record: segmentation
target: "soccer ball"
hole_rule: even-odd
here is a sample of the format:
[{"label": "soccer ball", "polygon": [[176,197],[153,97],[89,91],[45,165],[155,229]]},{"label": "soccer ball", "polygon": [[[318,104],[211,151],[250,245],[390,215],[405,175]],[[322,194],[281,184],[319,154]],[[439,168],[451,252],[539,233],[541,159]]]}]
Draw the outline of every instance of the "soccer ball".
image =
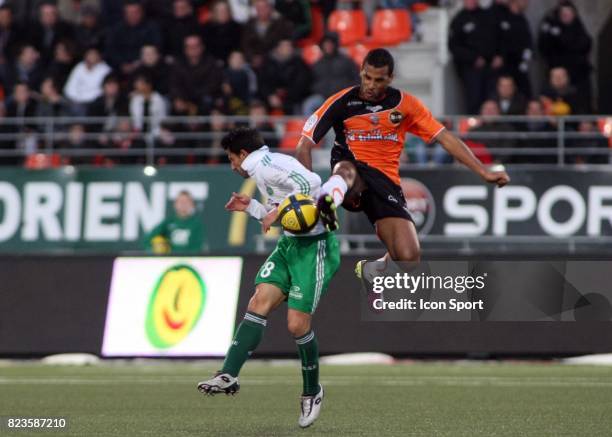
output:
[{"label": "soccer ball", "polygon": [[313,229],[319,219],[319,214],[314,201],[310,196],[299,194],[288,196],[278,207],[279,213],[278,219],[284,230],[296,234],[306,233]]}]

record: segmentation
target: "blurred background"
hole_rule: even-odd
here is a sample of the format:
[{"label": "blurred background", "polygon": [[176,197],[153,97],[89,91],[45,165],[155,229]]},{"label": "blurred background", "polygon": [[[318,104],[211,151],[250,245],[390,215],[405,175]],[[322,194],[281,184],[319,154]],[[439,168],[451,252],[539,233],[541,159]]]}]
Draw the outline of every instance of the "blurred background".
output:
[{"label": "blurred background", "polygon": [[[234,190],[256,196],[256,186],[232,173],[219,142],[226,131],[241,124],[259,128],[271,149],[292,154],[306,119],[329,95],[358,82],[360,64],[370,48],[387,47],[396,59],[394,86],[417,96],[488,165],[506,167],[513,183],[501,191],[487,186],[457,163],[439,146],[408,136],[401,160],[402,186],[418,229],[425,259],[607,259],[612,248],[612,83],[612,3],[601,0],[414,1],[410,0],[317,1],[299,0],[208,1],[194,0],[0,0],[0,355],[33,356],[78,350],[100,354],[111,305],[111,285],[134,295],[140,293],[115,284],[119,266],[126,257],[142,257],[143,281],[142,301],[120,304],[146,307],[154,283],[175,261],[149,266],[149,260],[187,260],[191,257],[229,256],[241,260],[223,274],[240,278],[226,307],[230,328],[247,303],[253,275],[279,236],[278,230],[262,235],[259,224],[238,213],[229,214],[222,207]],[[344,257],[336,296],[322,307],[320,318],[330,325],[321,341],[324,353],[376,349],[394,354],[453,355],[558,355],[609,350],[612,330],[598,325],[596,337],[589,324],[530,324],[528,336],[516,336],[525,325],[498,323],[486,330],[474,323],[458,331],[452,323],[362,324],[359,320],[359,284],[351,274],[356,260],[381,256],[383,250],[365,216],[342,212],[339,236]],[[326,178],[333,135],[323,139],[314,152],[315,171]],[[261,346],[264,354],[294,353],[290,340],[278,333]],[[341,320],[360,334],[351,342],[333,329]],[[126,355],[172,354],[149,345]],[[191,349],[182,355],[216,355],[223,347],[208,350]]]}]

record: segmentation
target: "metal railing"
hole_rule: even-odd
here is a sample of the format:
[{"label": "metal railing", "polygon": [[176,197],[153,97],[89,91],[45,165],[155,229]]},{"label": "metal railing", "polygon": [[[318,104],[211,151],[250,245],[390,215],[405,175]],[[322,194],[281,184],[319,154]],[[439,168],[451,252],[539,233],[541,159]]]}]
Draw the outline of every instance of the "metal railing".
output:
[{"label": "metal railing", "polygon": [[[206,163],[206,158],[225,156],[219,144],[222,136],[234,126],[243,125],[266,128],[261,131],[265,141],[289,153],[299,139],[301,131],[294,128],[304,122],[304,117],[197,116],[193,117],[172,117],[160,119],[144,118],[144,125],[151,127],[145,131],[136,130],[130,117],[44,117],[0,119],[0,163],[7,158],[23,158],[33,154],[58,155],[63,158],[62,163],[70,163],[77,158],[83,158],[78,163],[90,163],[87,158],[103,155],[122,163],[122,158],[136,157],[141,159],[138,163],[153,165],[160,163],[159,158],[193,156]],[[527,164],[531,157],[550,157],[549,161],[561,166],[567,164],[572,156],[600,157],[601,162],[608,163],[610,159],[610,139],[612,135],[612,116],[593,116],[540,117],[522,116],[481,117],[477,116],[444,116],[439,118],[447,127],[465,141],[475,143],[475,154],[482,152],[481,144],[495,160],[503,162],[519,154]],[[422,145],[428,163],[437,154],[435,146]],[[333,132],[322,143],[321,150],[329,149],[333,141]],[[583,131],[576,129],[586,121],[593,130]],[[408,147],[406,151],[409,156],[414,152]],[[547,141],[545,147],[537,143]]]}]

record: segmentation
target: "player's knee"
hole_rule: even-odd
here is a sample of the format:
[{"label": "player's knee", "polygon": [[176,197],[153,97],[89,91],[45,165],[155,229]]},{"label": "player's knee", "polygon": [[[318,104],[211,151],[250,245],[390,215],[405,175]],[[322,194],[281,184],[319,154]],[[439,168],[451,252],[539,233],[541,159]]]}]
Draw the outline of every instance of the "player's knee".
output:
[{"label": "player's knee", "polygon": [[272,307],[272,302],[262,296],[262,293],[260,293],[256,290],[255,294],[251,298],[248,305],[247,310],[251,312],[265,316],[269,313]]},{"label": "player's knee", "polygon": [[310,321],[308,318],[288,317],[288,329],[291,334],[295,337],[299,337],[304,335],[310,331]]},{"label": "player's knee", "polygon": [[349,189],[354,185],[357,176],[357,172],[355,166],[350,162],[346,161],[342,161],[337,163],[334,167],[333,172],[334,175],[338,175],[342,177],[346,183]]}]

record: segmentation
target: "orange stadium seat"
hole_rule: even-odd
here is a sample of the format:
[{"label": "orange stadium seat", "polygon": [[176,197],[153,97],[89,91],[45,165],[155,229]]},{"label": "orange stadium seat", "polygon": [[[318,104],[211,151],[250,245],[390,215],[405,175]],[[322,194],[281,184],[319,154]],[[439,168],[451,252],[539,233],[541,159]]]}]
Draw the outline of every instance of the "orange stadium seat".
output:
[{"label": "orange stadium seat", "polygon": [[341,45],[346,46],[362,41],[365,39],[367,32],[367,20],[365,14],[362,10],[335,10],[329,15],[327,29],[331,31],[338,33]]},{"label": "orange stadium seat", "polygon": [[283,137],[279,145],[279,148],[284,149],[295,149],[300,138],[303,127],[305,123],[305,119],[292,119],[287,121],[285,125],[285,129]]},{"label": "orange stadium seat", "polygon": [[603,117],[605,118],[599,118],[597,122],[598,129],[607,139],[608,137],[608,143],[611,148],[612,146],[612,117],[606,117],[608,118]]},{"label": "orange stadium seat", "polygon": [[429,9],[430,5],[428,3],[424,2],[419,2],[411,5],[411,10],[415,13],[420,13],[424,12]]},{"label": "orange stadium seat", "polygon": [[375,12],[372,22],[372,37],[368,40],[368,44],[378,44],[386,46],[396,45],[402,42],[410,40],[412,33],[410,14],[407,10],[399,9],[383,9]]},{"label": "orange stadium seat", "polygon": [[300,47],[304,47],[313,44],[318,44],[324,36],[325,30],[325,26],[323,14],[320,7],[315,6],[311,8],[312,27],[311,32],[309,36],[298,41],[297,45]]},{"label": "orange stadium seat", "polygon": [[360,68],[363,63],[363,61],[369,50],[375,47],[370,47],[365,45],[361,43],[358,43],[348,47],[347,50],[349,56]]},{"label": "orange stadium seat", "polygon": [[322,51],[318,44],[312,44],[302,47],[302,58],[306,64],[311,65],[317,62],[323,55]]}]

